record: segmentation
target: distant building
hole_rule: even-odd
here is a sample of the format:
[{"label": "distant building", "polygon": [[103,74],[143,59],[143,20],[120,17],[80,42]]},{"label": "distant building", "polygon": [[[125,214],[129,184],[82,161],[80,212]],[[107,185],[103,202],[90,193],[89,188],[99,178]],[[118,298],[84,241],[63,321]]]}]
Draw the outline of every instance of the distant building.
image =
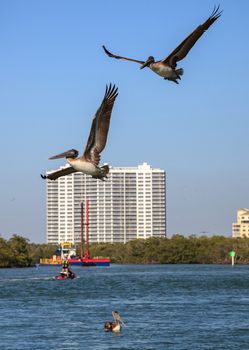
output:
[{"label": "distant building", "polygon": [[85,199],[89,199],[89,242],[122,242],[124,243],[130,240],[139,238],[158,237],[166,235],[166,175],[164,170],[153,168],[146,163],[137,167],[121,167],[111,168],[108,175],[108,179],[104,182],[94,179],[90,176],[80,173],[76,173],[60,178],[55,181],[47,180],[47,242],[57,244],[64,241],[68,241],[74,243],[80,242],[80,228],[81,224],[80,205]]},{"label": "distant building", "polygon": [[232,236],[235,237],[249,237],[249,209],[244,208],[240,208],[237,212],[237,222],[235,223],[233,223],[232,230]]}]

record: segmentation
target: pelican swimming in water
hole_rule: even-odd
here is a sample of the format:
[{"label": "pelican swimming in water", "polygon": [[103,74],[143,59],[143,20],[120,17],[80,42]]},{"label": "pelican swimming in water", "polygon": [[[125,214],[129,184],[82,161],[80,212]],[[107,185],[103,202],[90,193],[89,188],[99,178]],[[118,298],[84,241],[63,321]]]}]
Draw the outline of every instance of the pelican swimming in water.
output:
[{"label": "pelican swimming in water", "polygon": [[84,153],[78,157],[78,151],[74,149],[65,152],[48,158],[51,160],[61,158],[66,158],[70,166],[60,170],[55,171],[47,175],[41,175],[43,179],[55,180],[60,177],[71,174],[75,172],[81,172],[90,175],[94,178],[104,180],[107,176],[109,169],[109,165],[98,166],[100,159],[100,154],[104,149],[106,144],[110,121],[112,111],[115,100],[118,94],[118,88],[111,85],[107,86],[103,100],[93,119],[91,128],[86,147]]},{"label": "pelican swimming in water", "polygon": [[175,49],[165,58],[156,62],[153,56],[149,56],[146,61],[142,61],[125,57],[114,55],[103,46],[104,51],[108,56],[113,58],[126,60],[134,62],[141,64],[140,70],[148,66],[152,71],[161,76],[165,79],[172,81],[179,84],[178,80],[180,79],[184,72],[182,68],[176,69],[178,60],[180,61],[185,58],[188,53],[197,41],[203,34],[221,15],[222,11],[219,11],[219,5],[217,8],[215,7],[211,15],[204,23],[200,25],[182,41],[180,45]]},{"label": "pelican swimming in water", "polygon": [[112,331],[116,333],[120,332],[122,328],[123,325],[125,325],[122,319],[121,318],[120,314],[116,311],[112,311],[113,319],[114,317],[114,322],[105,322],[104,324],[104,328],[108,331]]}]

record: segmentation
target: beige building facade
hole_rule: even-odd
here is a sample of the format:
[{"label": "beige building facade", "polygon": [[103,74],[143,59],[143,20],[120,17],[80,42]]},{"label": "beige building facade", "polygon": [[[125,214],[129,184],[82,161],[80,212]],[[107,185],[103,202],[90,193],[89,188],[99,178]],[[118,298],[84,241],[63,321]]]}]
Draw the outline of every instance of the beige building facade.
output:
[{"label": "beige building facade", "polygon": [[237,222],[232,224],[232,237],[236,238],[237,237],[249,237],[249,209],[245,208],[239,208],[237,212]]}]

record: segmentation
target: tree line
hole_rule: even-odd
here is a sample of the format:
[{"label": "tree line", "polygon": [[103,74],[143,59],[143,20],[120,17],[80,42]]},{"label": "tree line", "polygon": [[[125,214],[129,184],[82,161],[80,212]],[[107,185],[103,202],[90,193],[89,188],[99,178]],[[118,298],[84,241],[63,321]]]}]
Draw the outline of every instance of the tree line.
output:
[{"label": "tree line", "polygon": [[[132,240],[124,244],[118,243],[110,244],[112,243],[90,244],[90,253],[92,257],[96,256],[101,257],[109,257],[112,263],[129,264],[151,264],[155,263],[162,264],[227,264],[231,263],[230,251],[236,251],[235,262],[241,264],[249,264],[249,238],[233,238],[221,236],[214,236],[210,237],[204,236],[198,237],[194,235],[187,237],[180,235],[175,235],[170,238],[164,237],[157,238],[153,237],[145,240],[141,239]],[[42,244],[30,243],[28,239],[18,235],[13,235],[8,241],[0,236],[0,267],[29,267],[39,263],[40,258],[48,258],[55,254],[58,246],[51,244]],[[80,246],[77,244],[77,253],[80,254]]]}]

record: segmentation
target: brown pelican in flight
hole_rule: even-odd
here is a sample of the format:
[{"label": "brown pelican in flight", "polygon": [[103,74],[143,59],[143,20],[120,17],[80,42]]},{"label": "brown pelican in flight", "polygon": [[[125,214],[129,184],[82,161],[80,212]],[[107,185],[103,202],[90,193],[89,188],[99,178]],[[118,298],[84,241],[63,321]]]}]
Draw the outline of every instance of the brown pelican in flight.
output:
[{"label": "brown pelican in flight", "polygon": [[125,325],[118,311],[112,311],[113,319],[114,317],[114,322],[105,322],[104,324],[104,328],[108,331],[116,332],[116,333],[121,331],[123,325]]},{"label": "brown pelican in flight", "polygon": [[109,165],[98,166],[100,159],[100,154],[105,147],[108,133],[111,115],[114,103],[118,93],[118,88],[111,85],[107,86],[103,100],[93,119],[91,128],[86,147],[84,153],[78,157],[78,151],[74,149],[65,152],[48,158],[51,160],[61,158],[66,158],[70,166],[66,168],[53,172],[47,175],[41,175],[43,179],[55,180],[60,177],[76,172],[80,172],[91,175],[94,178],[104,180],[107,176],[109,169]]},{"label": "brown pelican in flight", "polygon": [[182,68],[176,69],[178,60],[180,61],[185,58],[188,53],[197,41],[203,34],[221,15],[222,11],[219,11],[219,5],[217,8],[215,7],[211,15],[204,23],[200,25],[183,40],[180,45],[179,45],[165,58],[156,62],[153,56],[149,56],[146,61],[142,61],[125,57],[114,55],[103,46],[104,51],[108,56],[113,58],[126,60],[134,62],[141,64],[140,70],[148,66],[152,71],[161,76],[165,79],[172,81],[178,84],[178,79],[180,79],[184,72]]}]

